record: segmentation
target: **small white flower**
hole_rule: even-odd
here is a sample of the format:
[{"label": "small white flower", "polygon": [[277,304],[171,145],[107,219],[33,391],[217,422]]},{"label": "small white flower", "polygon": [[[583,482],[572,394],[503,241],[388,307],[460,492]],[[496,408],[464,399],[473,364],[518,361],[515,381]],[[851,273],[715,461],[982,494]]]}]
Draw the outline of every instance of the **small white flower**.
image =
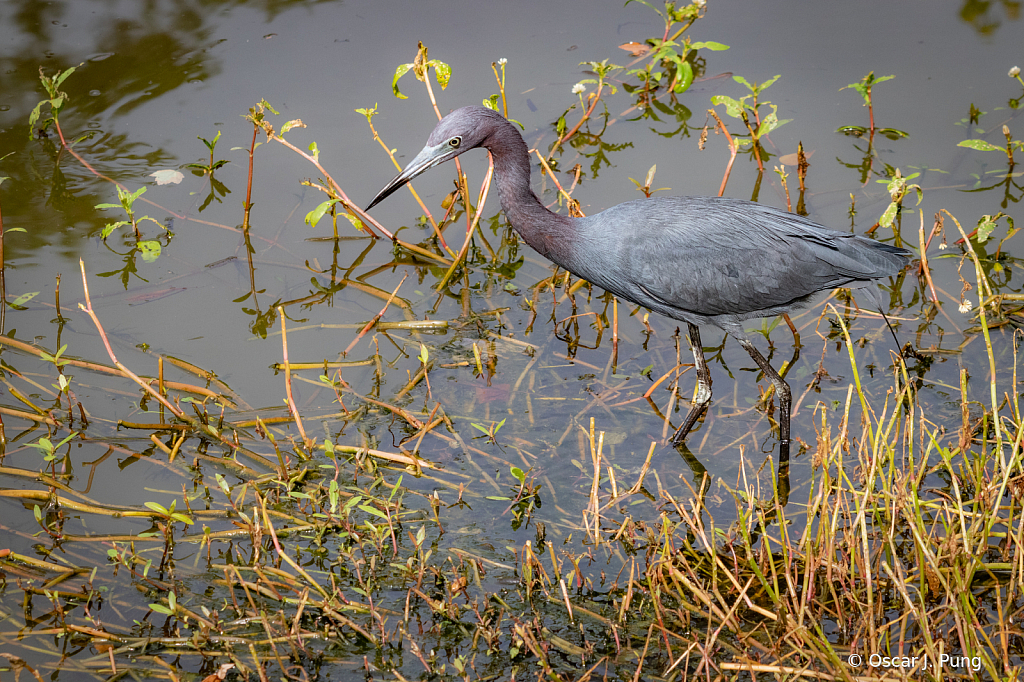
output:
[{"label": "small white flower", "polygon": [[578,83],[573,86],[572,91],[573,94],[580,94],[586,91],[586,86],[582,83]]},{"label": "small white flower", "polygon": [[694,5],[700,9],[703,9],[706,5],[706,0],[694,0]]},{"label": "small white flower", "polygon": [[970,301],[965,300],[960,304],[959,308],[959,312],[962,314],[968,313],[972,309],[972,305]]},{"label": "small white flower", "polygon": [[505,58],[500,58],[497,63],[498,63],[498,65],[502,66],[506,65],[508,60]]},{"label": "small white flower", "polygon": [[948,248],[948,244],[944,242],[940,243],[938,248],[941,250],[944,250]]},{"label": "small white flower", "polygon": [[1019,66],[1014,66],[1009,70],[1008,75],[1010,78],[1016,77],[1020,74],[1021,70]]}]

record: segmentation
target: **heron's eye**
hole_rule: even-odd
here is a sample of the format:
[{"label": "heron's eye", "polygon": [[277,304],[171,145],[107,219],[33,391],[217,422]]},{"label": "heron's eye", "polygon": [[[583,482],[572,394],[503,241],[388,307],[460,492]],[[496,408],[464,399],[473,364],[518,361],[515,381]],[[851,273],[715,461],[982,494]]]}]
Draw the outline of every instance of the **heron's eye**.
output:
[{"label": "heron's eye", "polygon": [[456,149],[461,145],[462,139],[459,135],[450,139],[448,143],[451,148]]}]

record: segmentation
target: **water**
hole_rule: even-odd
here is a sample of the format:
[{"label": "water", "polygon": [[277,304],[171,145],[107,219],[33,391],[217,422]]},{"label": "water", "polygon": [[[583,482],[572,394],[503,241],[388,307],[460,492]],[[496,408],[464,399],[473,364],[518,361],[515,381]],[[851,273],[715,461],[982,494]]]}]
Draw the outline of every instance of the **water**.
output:
[{"label": "water", "polygon": [[[253,409],[239,405],[236,418],[285,416],[278,304],[287,310],[292,362],[334,361],[408,274],[384,320],[449,320],[447,332],[367,334],[344,360],[369,360],[379,351],[383,363],[343,368],[351,388],[425,417],[439,401],[477,457],[470,465],[460,444],[427,437],[419,453],[450,471],[449,486],[404,478],[406,486],[428,494],[437,486],[451,503],[459,480],[480,496],[509,494],[509,463],[534,471],[549,502],[537,513],[561,539],[572,533],[561,521],[586,505],[590,472],[583,432],[592,416],[606,435],[605,454],[630,482],[664,425],[658,413],[639,398],[656,378],[675,366],[674,322],[650,316],[651,334],[629,304],[618,306],[622,339],[613,369],[610,329],[599,335],[592,314],[556,326],[573,312],[565,301],[552,313],[552,292],[530,292],[551,267],[525,245],[511,246],[491,195],[472,273],[439,296],[433,289],[442,272],[359,236],[344,219],[334,254],[329,217],[313,229],[302,220],[324,197],[301,181],[320,182],[318,169],[275,142],[254,152],[251,270],[240,233],[253,128],[240,116],[262,98],[279,111],[274,126],[298,117],[308,126],[286,136],[303,151],[315,140],[321,162],[354,201],[363,206],[396,172],[356,108],[379,106],[373,124],[402,165],[416,155],[436,121],[423,85],[408,73],[398,84],[408,99],[396,100],[390,88],[396,65],[412,61],[419,40],[453,69],[448,89],[432,84],[442,113],[497,93],[491,62],[506,57],[508,116],[522,122],[527,143],[546,152],[555,138],[553,121],[576,100],[571,87],[588,76],[579,61],[631,61],[617,45],[662,35],[657,15],[638,3],[253,3],[9,2],[0,7],[0,157],[0,176],[8,300],[38,292],[21,310],[7,309],[4,333],[71,357],[108,363],[104,344],[79,304],[83,299],[79,259],[85,263],[94,306],[120,361],[140,374],[155,375],[159,353],[212,371]],[[790,123],[772,133],[769,152],[792,155],[799,140],[812,153],[805,206],[812,220],[864,233],[890,202],[877,173],[889,164],[923,187],[926,232],[936,211],[947,208],[970,231],[982,215],[1004,211],[1019,219],[1020,187],[970,192],[996,183],[1006,156],[956,146],[967,137],[1002,144],[1001,125],[1024,135],[1008,100],[1022,91],[1006,72],[1019,61],[1019,20],[1012,5],[965,3],[928,7],[877,2],[843,4],[714,2],[689,35],[728,44],[729,51],[706,52],[706,78],[729,72],[757,82],[782,74],[764,95]],[[639,196],[634,185],[656,163],[654,185],[678,194],[717,194],[729,152],[721,136],[710,135],[705,152],[696,143],[712,95],[743,96],[743,88],[727,77],[699,83],[679,100],[692,114],[685,122],[637,120],[627,94],[607,95],[606,161],[595,161],[594,139],[557,157],[562,171],[583,164],[575,197],[587,214]],[[180,499],[184,478],[142,431],[117,429],[117,421],[153,422],[134,385],[82,368],[69,368],[75,397],[91,421],[65,461],[71,487],[101,501],[134,506]],[[908,274],[894,295],[901,340],[949,351],[912,367],[933,421],[959,420],[958,369],[983,379],[989,369],[971,316],[959,313],[958,248],[940,251],[929,250],[943,311],[926,321],[916,278]],[[739,346],[729,339],[712,365],[716,405],[688,445],[712,474],[733,481],[741,467],[740,445],[755,468],[777,448],[767,419],[754,409],[756,368]],[[103,242],[99,232],[120,215],[93,206],[117,201],[116,189],[46,140],[30,139],[27,118],[41,94],[38,66],[50,73],[85,62],[64,85],[70,97],[60,121],[70,139],[92,132],[74,148],[96,171],[144,193],[142,231],[163,250],[153,263],[130,251],[134,240],[123,227]],[[843,401],[852,375],[844,346],[814,335],[820,306],[797,318],[805,347],[790,376],[797,405],[793,435],[814,444],[813,403]],[[293,386],[310,436],[394,452],[414,430],[384,411],[346,422],[315,370],[306,370]],[[472,547],[520,545],[532,532],[508,530],[507,503],[477,498],[473,511],[448,510],[452,524],[464,523]],[[884,401],[891,341],[877,318],[861,314],[853,323],[866,389]],[[908,132],[905,140],[876,137],[872,173],[862,178],[865,141],[835,132],[842,125],[867,125],[868,113],[856,91],[840,89],[871,72],[897,76],[874,89],[876,124]],[[40,406],[55,408],[53,365],[7,348],[8,383]],[[409,243],[427,240],[419,209],[404,190],[374,210],[374,217]],[[4,416],[9,441],[4,465],[37,471],[43,467],[38,451],[23,446],[46,434],[18,417]],[[23,554],[40,554],[31,509],[3,500],[4,544]],[[67,523],[67,534],[139,533],[151,522],[84,515]],[[658,446],[653,462],[670,489],[682,495],[690,473],[672,448]],[[454,175],[445,167],[416,180],[415,187],[437,218]],[[221,131],[215,157],[231,161],[216,173],[217,189],[183,165],[209,160],[199,136],[210,139]],[[725,193],[751,199],[757,167],[741,153]],[[1015,239],[1002,248],[1011,258],[991,271],[1001,293],[1019,293]],[[786,206],[773,158],[758,189],[761,202]],[[478,152],[462,156],[474,200],[487,160]],[[429,382],[395,398],[420,368],[421,343],[434,363]],[[598,291],[579,291],[577,314],[612,312]],[[794,352],[783,324],[771,334],[776,367]],[[1010,368],[1010,326],[993,333],[1001,368]],[[903,238],[917,246],[916,196],[903,217]],[[185,173],[181,184],[158,186],[149,174],[167,168]],[[205,379],[167,366],[168,378],[200,385]],[[832,380],[806,390],[821,359]],[[459,249],[464,219],[447,230],[448,243]],[[3,487],[41,489],[30,480],[7,476]],[[809,465],[797,456],[793,476],[796,491]],[[547,202],[557,199],[550,182],[534,174]],[[493,445],[473,423],[487,429],[504,419]],[[986,113],[977,125],[965,122],[972,104]],[[704,330],[707,347],[723,343],[720,332]],[[0,405],[25,410],[7,389]],[[60,279],[61,324],[54,303],[55,276]],[[190,438],[182,452],[190,461],[200,443]],[[659,389],[653,400],[664,411],[669,393]],[[280,425],[279,439],[295,436],[294,426]],[[796,201],[796,172],[790,167],[789,188]],[[485,371],[477,377],[474,341]],[[947,218],[948,242],[960,238]]]}]

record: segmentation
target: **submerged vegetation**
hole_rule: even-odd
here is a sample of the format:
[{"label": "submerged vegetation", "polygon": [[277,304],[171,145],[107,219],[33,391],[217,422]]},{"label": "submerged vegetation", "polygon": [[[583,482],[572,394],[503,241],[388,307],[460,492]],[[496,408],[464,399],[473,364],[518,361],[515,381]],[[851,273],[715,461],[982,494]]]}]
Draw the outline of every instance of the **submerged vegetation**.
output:
[{"label": "submerged vegetation", "polygon": [[[32,294],[8,298],[0,318],[4,397],[0,403],[0,525],[0,669],[28,678],[307,679],[439,680],[848,679],[869,675],[1005,680],[1024,664],[1023,428],[1016,358],[1024,297],[1012,280],[1015,225],[1007,210],[1024,195],[1015,166],[1023,150],[1014,121],[985,129],[972,103],[964,152],[1007,161],[978,174],[971,189],[992,198],[992,213],[970,217],[929,201],[924,168],[906,174],[883,160],[873,141],[876,131],[897,145],[908,133],[874,126],[874,102],[886,96],[873,72],[849,86],[865,99],[870,125],[841,127],[863,160],[844,164],[889,204],[870,220],[873,237],[918,250],[918,260],[887,286],[905,347],[889,353],[883,324],[843,294],[804,314],[763,324],[772,352],[793,353],[781,372],[791,381],[800,422],[791,463],[773,460],[774,397],[763,381],[760,395],[719,400],[687,450],[663,445],[690,387],[685,343],[659,322],[560,270],[531,280],[527,254],[488,199],[493,167],[475,185],[461,168],[436,216],[410,185],[422,213],[417,229],[390,229],[362,211],[334,176],[301,119],[285,120],[263,99],[204,144],[210,156],[185,166],[209,185],[198,212],[237,196],[238,228],[162,207],[97,164],[104,150],[63,128],[78,76],[73,68],[39,77],[47,97],[31,114],[32,138],[54,158],[53,192],[67,190],[61,163],[104,183],[118,217],[94,234],[125,263],[115,272],[75,273],[75,307],[61,304],[61,277],[53,291],[56,338],[17,329]],[[729,149],[719,194],[724,193],[740,150],[748,150],[756,201],[766,168],[775,168],[790,206],[787,166],[798,171],[796,211],[804,213],[808,161],[802,145],[785,154],[769,137],[788,121],[763,94],[777,79],[719,78],[744,88],[737,97],[717,94],[698,118],[681,100],[725,45],[687,36],[707,10],[704,1],[658,6],[638,0],[661,14],[664,34],[626,46],[634,63],[582,62],[589,76],[565,93],[567,106],[532,149],[543,171],[544,199],[579,214],[574,192],[630,143],[609,141],[611,97],[656,134]],[[248,317],[254,344],[280,343],[280,361],[269,370],[276,394],[242,395],[213,369],[120,338],[90,289],[98,277],[118,277],[125,290],[175,253],[173,223],[196,222],[241,236],[238,266],[248,290],[235,301]],[[320,195],[304,221],[331,249],[331,263],[289,261],[311,284],[269,290],[257,247],[278,237],[260,233],[253,179],[271,151],[299,155],[316,177],[280,179],[283,193],[299,183]],[[301,316],[320,305],[342,308],[334,329],[346,338],[333,360],[297,357],[296,338],[318,327]],[[424,85],[434,118],[442,118],[437,96],[457,74],[420,42],[414,61],[396,67],[393,94],[407,72]],[[238,142],[246,162],[244,192],[213,177],[228,161],[214,157],[222,135]],[[95,473],[140,477],[118,491],[139,504],[91,496]],[[489,63],[499,90],[483,103],[509,117],[505,78],[517,79],[514,60]],[[974,321],[955,341],[934,325],[956,308]],[[387,106],[355,109],[396,166],[400,163],[373,120]],[[956,357],[955,382],[930,377],[932,366]],[[721,345],[708,358],[739,375],[759,376],[728,363]],[[935,275],[940,268],[958,278],[961,291],[947,292]],[[736,478],[715,477],[704,466],[727,460]],[[181,182],[181,172],[160,170],[157,184]],[[159,240],[144,238],[145,220],[160,226]],[[655,167],[637,187],[651,197]],[[651,352],[619,356],[627,343]]]}]

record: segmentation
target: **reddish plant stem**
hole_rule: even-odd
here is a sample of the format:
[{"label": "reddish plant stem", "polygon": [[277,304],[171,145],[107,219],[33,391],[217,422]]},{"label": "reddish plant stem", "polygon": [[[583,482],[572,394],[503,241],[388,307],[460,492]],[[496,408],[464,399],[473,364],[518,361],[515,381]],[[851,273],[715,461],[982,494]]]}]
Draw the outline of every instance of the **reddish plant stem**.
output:
[{"label": "reddish plant stem", "polygon": [[[442,246],[450,256],[454,257],[455,253],[449,248],[437,223],[431,213],[410,182],[406,185],[430,222],[437,238]],[[371,121],[368,122],[375,139],[384,149],[391,159],[396,168],[401,172],[402,168],[397,161],[391,149],[383,142]]]},{"label": "reddish plant stem", "polygon": [[738,150],[737,145],[732,137],[717,114],[713,109],[709,109],[708,113],[715,118],[717,124],[717,128],[721,130],[725,135],[730,148],[730,157],[718,194],[719,197],[723,196]]},{"label": "reddish plant stem", "polygon": [[381,310],[367,323],[352,341],[342,354],[344,357],[348,354],[356,344],[377,322],[384,314],[396,296],[398,291],[408,276],[407,272],[403,277],[399,284],[392,293]]},{"label": "reddish plant stem", "polygon": [[[472,232],[472,208],[469,200],[468,181],[461,168],[461,164],[459,159],[455,158],[458,180],[458,185],[462,193],[466,208],[467,236]],[[432,106],[439,121],[443,118],[440,112],[430,82],[428,68],[424,76],[424,80]]]},{"label": "reddish plant stem", "polygon": [[300,415],[294,401],[291,383],[291,371],[288,353],[286,325],[286,316],[283,306],[278,306],[278,313],[280,317],[282,329],[282,346],[283,362],[285,370],[285,383],[287,403],[292,416],[296,423],[304,447],[309,448],[311,444],[306,435]]},{"label": "reddish plant stem", "polygon": [[85,304],[79,303],[79,308],[88,314],[96,327],[111,360],[123,376],[132,380],[151,396],[169,410],[178,418],[187,423],[195,430],[216,439],[233,450],[237,449],[236,445],[216,430],[196,419],[191,418],[146,382],[120,362],[116,357],[109,340],[92,306],[84,265],[84,260],[80,260],[80,267],[82,274]]},{"label": "reddish plant stem", "polygon": [[590,106],[581,118],[579,122],[569,131],[558,139],[545,159],[549,160],[560,145],[567,141],[578,132],[584,122],[588,120],[600,99],[604,84],[600,83],[597,91],[593,98]]},{"label": "reddish plant stem", "polygon": [[924,277],[931,293],[933,303],[937,304],[939,300],[930,274],[930,270],[927,257],[927,244],[924,235],[924,216],[923,209],[920,213],[919,242],[921,246],[921,253],[920,270]]},{"label": "reddish plant stem", "polygon": [[754,129],[751,125],[746,111],[741,111],[741,116],[744,123],[750,133],[753,144],[755,156],[758,166],[759,172],[763,173],[764,170],[760,152],[761,152],[761,148],[759,140]]},{"label": "reddish plant stem", "polygon": [[[65,143],[63,134],[58,121],[54,120],[54,124],[61,140],[62,147],[95,176],[127,191],[127,187],[121,183],[99,172],[80,155]],[[140,196],[138,200],[157,208],[180,220],[187,220],[195,223],[237,232],[237,228],[231,226],[191,217],[176,212],[166,208],[144,196]],[[270,240],[261,237],[262,240],[271,244]]]},{"label": "reddish plant stem", "polygon": [[388,239],[395,241],[394,235],[373,218],[361,210],[357,205],[352,202],[334,179],[323,167],[317,159],[300,149],[275,133],[271,133],[271,138],[297,153],[312,163],[323,175],[329,184],[329,188],[341,201],[344,207],[357,215],[362,221],[368,233],[375,238],[380,238],[366,225],[371,225],[381,231]]},{"label": "reddish plant stem", "polygon": [[259,126],[254,123],[254,128],[250,148],[248,151],[249,161],[248,168],[247,193],[244,208],[244,215],[242,229],[246,231],[249,229],[249,218],[252,205],[251,200],[251,195],[254,165],[254,152]]},{"label": "reddish plant stem", "polygon": [[[456,267],[466,255],[472,238],[473,231],[479,223],[482,213],[478,210],[467,234],[463,245],[458,255],[436,288],[437,291],[442,291],[450,279]],[[494,171],[493,158],[488,151],[489,165],[487,174],[483,183],[478,201],[478,207],[482,207],[486,201]]]},{"label": "reddish plant stem", "polygon": [[84,265],[84,260],[80,259],[80,267],[82,274],[85,304],[79,304],[79,308],[86,312],[92,320],[98,331],[111,360],[123,375],[130,378],[154,398],[170,410],[175,416],[184,421],[191,421],[183,412],[146,382],[117,360],[116,356],[97,316],[92,307]]}]

